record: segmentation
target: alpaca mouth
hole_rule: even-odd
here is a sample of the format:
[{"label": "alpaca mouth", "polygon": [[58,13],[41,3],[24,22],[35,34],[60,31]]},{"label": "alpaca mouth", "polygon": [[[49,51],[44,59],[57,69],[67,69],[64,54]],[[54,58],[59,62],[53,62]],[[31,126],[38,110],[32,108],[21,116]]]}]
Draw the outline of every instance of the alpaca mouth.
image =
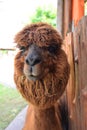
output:
[{"label": "alpaca mouth", "polygon": [[39,78],[43,78],[42,77],[41,73],[36,73],[28,71],[25,70],[24,73],[27,79],[30,80],[35,81],[41,79]]},{"label": "alpaca mouth", "polygon": [[41,79],[43,74],[43,72],[40,64],[38,64],[34,66],[30,66],[25,64],[24,69],[24,73],[27,78],[27,79],[35,81]]},{"label": "alpaca mouth", "polygon": [[41,77],[41,75],[31,75],[33,74],[25,76],[30,80],[31,80],[35,81],[40,79]]}]

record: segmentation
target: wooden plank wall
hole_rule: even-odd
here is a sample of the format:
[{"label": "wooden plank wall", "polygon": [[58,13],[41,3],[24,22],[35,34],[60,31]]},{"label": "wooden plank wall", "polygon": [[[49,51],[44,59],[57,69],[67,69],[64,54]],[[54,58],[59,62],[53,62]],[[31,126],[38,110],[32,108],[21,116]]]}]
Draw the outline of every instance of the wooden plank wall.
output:
[{"label": "wooden plank wall", "polygon": [[70,79],[69,80],[67,88],[67,99],[68,103],[69,119],[69,130],[87,130],[87,16],[84,16],[80,21],[78,25],[73,33],[68,33],[65,39],[65,50],[67,54],[71,69]]}]

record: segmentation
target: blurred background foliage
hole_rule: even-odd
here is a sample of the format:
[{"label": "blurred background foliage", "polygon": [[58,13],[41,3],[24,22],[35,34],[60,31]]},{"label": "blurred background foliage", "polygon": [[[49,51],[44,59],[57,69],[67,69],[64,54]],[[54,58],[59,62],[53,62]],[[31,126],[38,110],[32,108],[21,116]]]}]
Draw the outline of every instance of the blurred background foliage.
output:
[{"label": "blurred background foliage", "polygon": [[50,6],[46,7],[40,7],[36,8],[36,9],[35,13],[31,16],[30,21],[31,23],[42,22],[46,22],[54,26],[55,28],[56,26],[56,9],[54,7]]}]

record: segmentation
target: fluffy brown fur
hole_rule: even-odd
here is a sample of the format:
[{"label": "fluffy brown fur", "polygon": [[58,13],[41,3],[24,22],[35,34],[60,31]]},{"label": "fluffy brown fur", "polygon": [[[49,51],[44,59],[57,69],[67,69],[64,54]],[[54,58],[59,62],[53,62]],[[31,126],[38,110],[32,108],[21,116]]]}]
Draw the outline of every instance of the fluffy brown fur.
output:
[{"label": "fluffy brown fur", "polygon": [[[65,52],[61,49],[61,45],[63,44],[63,41],[56,29],[55,29],[51,26],[49,24],[43,23],[38,23],[36,24],[32,24],[25,27],[15,36],[15,41],[17,44],[17,46],[20,50],[17,54],[15,58],[14,65],[14,79],[18,89],[21,93],[24,98],[30,103],[32,104],[29,109],[26,124],[24,128],[24,130],[62,130],[62,127],[60,122],[59,113],[56,119],[55,114],[55,105],[57,101],[63,93],[66,87],[68,81],[69,75],[69,66]],[[32,53],[35,57],[34,53],[37,55],[37,52],[41,61],[40,62],[37,60],[38,64],[37,62],[35,65],[30,65],[30,64],[26,62],[26,58],[29,58]],[[31,79],[30,70],[32,67],[32,73],[33,77]],[[48,119],[45,124],[45,121],[48,115]],[[28,124],[28,121],[33,123]],[[40,121],[38,126],[37,122]],[[37,114],[34,113],[36,112]]]}]

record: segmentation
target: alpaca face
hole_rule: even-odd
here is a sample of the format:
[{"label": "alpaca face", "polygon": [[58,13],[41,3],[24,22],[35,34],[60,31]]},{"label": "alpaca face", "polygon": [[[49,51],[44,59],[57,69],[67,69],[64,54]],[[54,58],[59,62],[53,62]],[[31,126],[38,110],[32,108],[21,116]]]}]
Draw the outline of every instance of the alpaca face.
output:
[{"label": "alpaca face", "polygon": [[[51,26],[46,24],[46,25],[43,24],[39,25],[38,23],[37,27],[37,29],[35,25],[34,25],[30,27],[25,28],[21,33],[22,34],[17,34],[21,36],[16,36],[16,42],[19,44],[17,45],[20,51],[20,60],[21,58],[21,54],[23,58],[24,56],[24,61],[23,72],[28,79],[33,81],[41,79],[45,76],[48,74],[46,73],[51,73],[55,71],[56,63],[55,65],[58,56],[57,56],[60,49],[61,43],[62,45],[62,40],[61,38],[55,30],[53,30]],[[50,62],[47,62],[48,61]]]},{"label": "alpaca face", "polygon": [[49,25],[47,24],[41,23],[37,23],[39,24],[32,24],[22,29],[15,37],[15,41],[17,44],[18,49],[19,47],[19,51],[17,54],[15,58],[14,66],[14,79],[17,86],[17,87],[23,96],[25,98],[34,105],[35,105],[41,108],[46,108],[52,106],[58,99],[61,96],[65,89],[68,81],[69,75],[69,65],[67,59],[67,57],[65,53],[61,48],[62,43],[63,43],[62,39],[57,31]]},{"label": "alpaca face", "polygon": [[[53,58],[55,60],[54,56],[55,57],[58,50],[58,46],[56,44],[50,45],[47,47],[46,46],[40,47],[35,44],[33,44],[27,48],[28,50],[26,55],[24,59],[25,60],[24,63],[24,67],[23,71],[26,77],[30,80],[36,81],[37,80],[43,79],[46,74],[48,73],[52,73],[52,70],[54,73],[55,69],[55,64],[53,63],[49,64],[48,65],[47,60],[51,60],[51,62]],[[24,48],[24,52],[25,54],[25,50]],[[44,57],[45,55],[45,59]],[[46,69],[46,73],[45,71]]]}]

